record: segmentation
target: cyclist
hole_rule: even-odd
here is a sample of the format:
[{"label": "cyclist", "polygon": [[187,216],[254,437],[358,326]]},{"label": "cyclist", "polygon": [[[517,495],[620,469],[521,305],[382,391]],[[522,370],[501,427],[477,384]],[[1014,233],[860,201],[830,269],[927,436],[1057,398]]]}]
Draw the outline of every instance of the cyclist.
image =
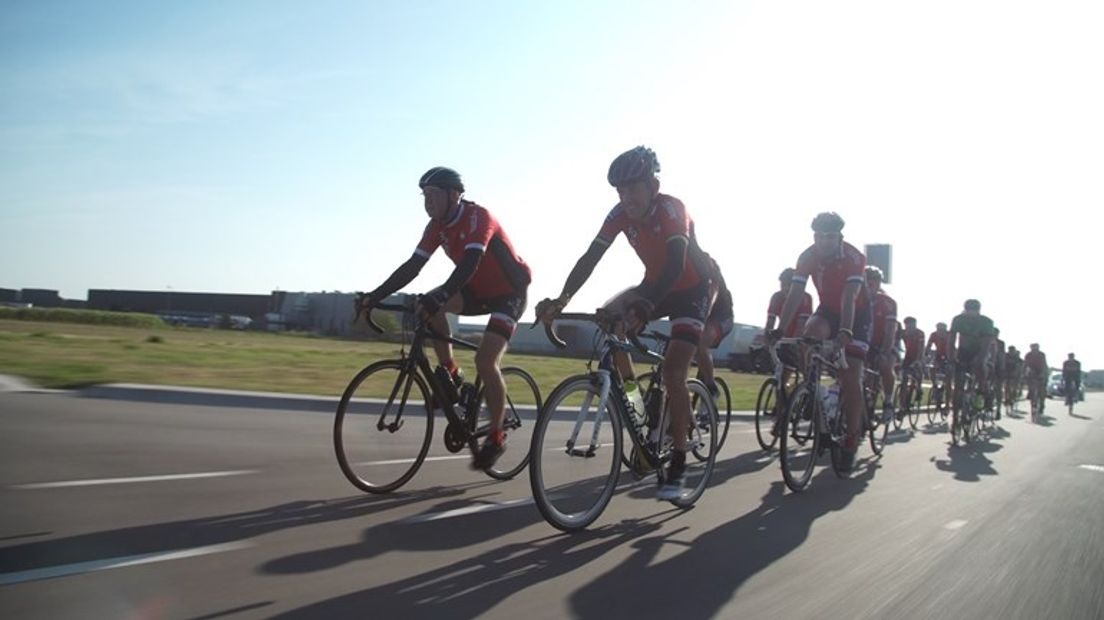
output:
[{"label": "cyclist", "polygon": [[[428,170],[418,181],[424,197],[424,206],[430,220],[413,255],[364,300],[361,308],[368,309],[408,284],[417,276],[437,248],[443,246],[445,254],[457,265],[446,282],[420,297],[418,311],[440,335],[451,334],[445,312],[464,315],[491,315],[475,358],[477,372],[483,382],[488,410],[492,417],[490,431],[484,443],[474,457],[472,465],[474,469],[488,469],[505,450],[505,439],[502,428],[505,410],[505,384],[500,371],[500,362],[525,307],[527,289],[531,279],[530,268],[517,254],[503,228],[488,210],[463,197],[465,189],[460,175],[454,169],[438,166]],[[448,341],[434,340],[433,345],[441,366],[437,371],[444,383],[460,384],[462,378]]]},{"label": "cyclist", "polygon": [[980,313],[980,302],[975,299],[968,299],[964,304],[964,310],[952,320],[949,339],[949,350],[950,358],[955,361],[956,368],[954,386],[954,404],[956,409],[961,406],[961,396],[965,380],[965,371],[972,370],[978,382],[979,393],[986,393],[988,386],[988,371],[987,364],[990,352],[990,346],[994,336],[994,326],[992,320]]},{"label": "cyclist", "polygon": [[1005,403],[1011,407],[1014,397],[1018,397],[1021,389],[1023,361],[1018,350],[1015,346],[1009,346],[1005,356],[1004,367],[1005,371],[1004,384],[1004,393]]},{"label": "cyclist", "polygon": [[1069,353],[1067,360],[1063,362],[1062,372],[1063,384],[1063,393],[1068,401],[1071,397],[1075,402],[1079,400],[1081,381],[1081,363],[1075,357],[1074,353]]},{"label": "cyclist", "polygon": [[[662,378],[667,390],[674,448],[664,480],[657,492],[657,498],[663,500],[676,499],[681,492],[690,422],[690,401],[687,383],[691,362],[697,352],[710,310],[710,266],[707,256],[697,244],[693,222],[681,200],[659,192],[659,163],[652,149],[640,146],[621,154],[612,162],[606,179],[617,191],[620,201],[609,213],[597,235],[570,273],[558,298],[541,302],[536,309],[538,318],[547,323],[554,319],[586,281],[612,242],[623,232],[645,267],[644,279],[640,284],[616,296],[605,307],[626,316],[626,329],[638,332],[647,321],[667,316],[671,319],[671,340],[666,350]],[[623,353],[615,360],[624,379],[634,378],[631,360]]]},{"label": "cyclist", "polygon": [[698,367],[698,377],[706,386],[716,401],[720,393],[714,378],[714,367],[711,350],[717,348],[723,340],[732,330],[734,326],[733,300],[719,267],[714,259],[706,254],[707,261],[711,267],[710,296],[712,303],[695,356]]},{"label": "cyclist", "polygon": [[[842,449],[841,470],[847,471],[852,468],[860,434],[864,402],[861,383],[870,335],[871,315],[870,301],[864,278],[866,262],[864,255],[852,245],[844,241],[841,231],[845,224],[844,219],[834,212],[824,212],[817,215],[812,222],[814,243],[799,255],[792,283],[780,316],[782,325],[788,325],[797,313],[807,281],[811,275],[821,303],[805,324],[803,335],[823,340],[833,338],[844,350],[848,364],[841,374],[843,412],[847,416],[848,432]],[[775,329],[768,335],[772,341],[782,337],[781,330]]]},{"label": "cyclist", "polygon": [[903,377],[910,373],[915,383],[914,388],[918,396],[923,377],[922,352],[925,342],[923,331],[917,327],[917,321],[915,317],[909,316],[904,319],[903,341],[905,350],[902,366],[902,373]]},{"label": "cyclist", "polygon": [[884,277],[882,271],[877,266],[867,266],[865,270],[865,285],[872,297],[872,336],[867,361],[868,365],[880,373],[883,392],[883,419],[888,420],[893,412],[892,397],[896,379],[894,369],[897,360],[894,349],[897,338],[897,305],[895,300],[886,293],[882,287]]},{"label": "cyclist", "polygon": [[[775,325],[781,314],[786,297],[793,282],[794,269],[788,267],[782,271],[779,277],[780,288],[772,295],[768,306],[766,323],[764,329],[764,333],[768,333],[775,329]],[[797,313],[787,326],[778,325],[783,329],[783,336],[789,338],[795,337],[801,333],[808,318],[812,313],[812,298],[808,292],[803,292],[799,308]]]},{"label": "cyclist", "polygon": [[[775,329],[776,324],[782,312],[784,303],[790,288],[793,283],[794,269],[787,267],[779,275],[780,288],[772,294],[769,302],[766,321],[763,334],[768,334]],[[785,327],[779,323],[778,327],[783,330],[783,337],[792,338],[801,334],[808,318],[813,312],[811,295],[807,292],[803,292],[798,310],[793,319]],[[779,350],[779,357],[785,366],[795,368],[799,367],[799,360],[795,349],[787,347]],[[783,385],[788,385],[790,371],[785,369],[782,379]]]},{"label": "cyclist", "polygon": [[1049,366],[1045,354],[1041,351],[1039,343],[1031,343],[1029,352],[1024,355],[1025,381],[1028,385],[1029,395],[1033,395],[1039,402],[1039,413],[1040,417],[1044,413],[1046,398],[1046,383],[1048,378]]},{"label": "cyclist", "polygon": [[1005,342],[999,338],[1000,328],[994,328],[994,338],[990,346],[990,357],[989,361],[993,385],[992,390],[986,393],[986,407],[991,410],[995,407],[996,412],[995,419],[1001,420],[1001,399],[999,395],[1003,393],[1003,389],[1006,372],[1005,366],[1006,350]]},{"label": "cyclist", "polygon": [[[950,333],[945,322],[939,322],[936,326],[936,330],[929,335],[925,351],[925,356],[933,358],[933,365],[936,369],[945,366],[949,360],[948,353]],[[934,356],[932,357],[932,351],[934,347]]]}]

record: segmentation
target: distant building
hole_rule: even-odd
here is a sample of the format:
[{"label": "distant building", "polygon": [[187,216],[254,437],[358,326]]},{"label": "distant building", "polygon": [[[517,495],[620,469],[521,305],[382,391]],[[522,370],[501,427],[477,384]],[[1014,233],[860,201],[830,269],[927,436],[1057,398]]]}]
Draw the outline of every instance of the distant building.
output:
[{"label": "distant building", "polygon": [[188,316],[201,315],[215,316],[222,315],[234,315],[247,317],[253,320],[259,320],[271,309],[272,295],[203,293],[167,290],[163,291],[142,291],[103,289],[89,289],[88,294],[87,308],[97,310],[151,313],[151,314]]},{"label": "distant building", "polygon": [[33,307],[52,308],[61,307],[63,302],[57,290],[41,289],[31,289],[25,288],[21,290],[18,301],[25,303],[30,303]]}]

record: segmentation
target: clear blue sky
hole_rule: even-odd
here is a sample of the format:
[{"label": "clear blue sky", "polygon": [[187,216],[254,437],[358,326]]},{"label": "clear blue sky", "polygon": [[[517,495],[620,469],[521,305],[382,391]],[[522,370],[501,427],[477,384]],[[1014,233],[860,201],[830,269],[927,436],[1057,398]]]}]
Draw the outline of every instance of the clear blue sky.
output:
[{"label": "clear blue sky", "polygon": [[[777,274],[812,240],[807,223],[818,210],[835,209],[846,217],[849,242],[894,244],[894,282],[886,288],[925,330],[957,313],[965,297],[978,297],[1012,345],[1039,340],[1055,361],[1074,349],[1089,367],[1104,367],[1104,346],[1086,325],[1101,298],[1099,237],[1104,203],[1104,10],[1099,2],[981,2],[960,0],[919,3],[859,2],[114,2],[5,2],[0,10],[0,229],[4,233],[0,286],[57,288],[65,297],[83,299],[89,287],[263,293],[273,290],[361,290],[373,288],[410,254],[426,221],[415,181],[426,168],[443,163],[462,171],[472,198],[495,212],[534,271],[531,302],[556,293],[617,197],[603,179],[612,156],[641,142],[656,148],[663,166],[663,189],[687,203],[704,248],[718,258],[735,295],[737,321],[760,324]],[[587,310],[638,279],[643,269],[622,239],[576,299]],[[410,291],[429,289],[444,280],[452,264],[439,253]]]}]

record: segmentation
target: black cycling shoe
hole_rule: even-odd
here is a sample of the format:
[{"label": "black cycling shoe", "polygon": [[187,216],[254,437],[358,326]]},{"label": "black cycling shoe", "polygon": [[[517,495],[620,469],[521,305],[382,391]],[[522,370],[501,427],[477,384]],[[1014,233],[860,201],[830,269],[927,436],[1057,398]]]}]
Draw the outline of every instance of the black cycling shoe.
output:
[{"label": "black cycling shoe", "polygon": [[499,457],[504,453],[505,449],[504,443],[496,443],[488,438],[474,456],[471,465],[472,470],[484,471],[493,466]]}]

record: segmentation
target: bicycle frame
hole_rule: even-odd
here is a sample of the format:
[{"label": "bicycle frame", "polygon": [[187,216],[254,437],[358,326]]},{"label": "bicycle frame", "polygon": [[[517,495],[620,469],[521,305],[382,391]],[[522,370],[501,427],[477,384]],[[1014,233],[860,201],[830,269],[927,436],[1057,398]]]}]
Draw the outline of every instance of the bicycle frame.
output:
[{"label": "bicycle frame", "polygon": [[[592,457],[596,453],[602,422],[600,411],[608,410],[610,394],[622,401],[626,400],[623,380],[613,361],[614,353],[620,351],[627,353],[637,350],[654,361],[662,362],[663,356],[644,347],[634,335],[629,336],[629,342],[624,342],[612,333],[613,323],[620,319],[613,313],[601,311],[595,314],[577,313],[561,313],[557,319],[585,320],[595,323],[602,333],[602,342],[587,363],[589,369],[597,358],[598,368],[590,372],[598,382],[599,405],[594,410],[597,416],[588,446],[584,449],[578,448],[578,436],[590,413],[592,396],[588,394],[577,415],[572,432],[565,447],[568,454],[572,456]],[[631,442],[652,468],[658,471],[662,468],[663,460],[660,456],[659,443],[654,446],[638,433],[638,424],[631,417],[625,407],[614,407],[624,428],[633,429],[628,434]],[[552,326],[546,324],[546,335],[555,346],[562,349],[566,347],[566,342],[559,338]],[[659,417],[659,428],[665,428],[667,408],[665,402]],[[658,388],[663,395],[662,382]]]},{"label": "bicycle frame", "polygon": [[[446,341],[459,348],[473,351],[479,349],[475,344],[436,332],[426,321],[414,316],[413,302],[409,301],[404,304],[378,304],[370,310],[366,318],[368,325],[379,334],[384,331],[372,320],[371,311],[377,309],[403,313],[405,323],[407,318],[413,318],[412,335],[409,353],[402,351],[403,366],[377,422],[377,430],[387,430],[393,434],[402,427],[401,412],[389,423],[385,422],[387,415],[395,401],[401,382],[403,383],[401,402],[405,402],[412,386],[415,372],[419,373],[430,389],[431,396],[448,421],[448,427],[461,434],[459,440],[466,441],[486,435],[486,431],[470,432],[463,417],[457,412],[456,405],[444,396],[447,392],[438,380],[424,349],[426,339]],[[470,398],[475,399],[482,389],[482,379],[477,375]]]}]

